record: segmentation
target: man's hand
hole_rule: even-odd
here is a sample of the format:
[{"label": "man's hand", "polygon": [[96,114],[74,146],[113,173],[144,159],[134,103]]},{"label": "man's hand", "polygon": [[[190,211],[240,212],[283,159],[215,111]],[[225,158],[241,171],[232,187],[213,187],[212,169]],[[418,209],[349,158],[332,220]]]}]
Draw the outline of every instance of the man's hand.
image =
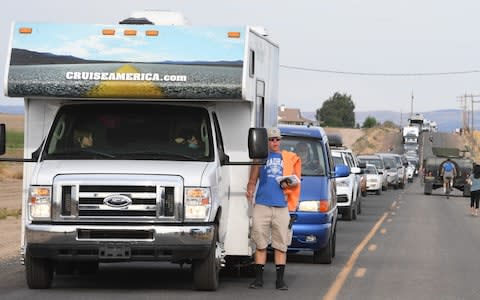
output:
[{"label": "man's hand", "polygon": [[253,199],[254,193],[251,191],[246,190],[248,191],[245,193],[245,195],[248,201],[252,201]]}]

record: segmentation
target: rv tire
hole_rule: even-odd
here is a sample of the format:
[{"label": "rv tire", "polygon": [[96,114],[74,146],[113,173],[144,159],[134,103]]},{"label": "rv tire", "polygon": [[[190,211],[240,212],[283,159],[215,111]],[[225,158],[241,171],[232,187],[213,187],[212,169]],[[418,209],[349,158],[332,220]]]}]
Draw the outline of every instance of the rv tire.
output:
[{"label": "rv tire", "polygon": [[32,256],[27,249],[25,260],[26,276],[27,284],[30,289],[46,289],[50,288],[52,283],[53,277],[53,273],[54,269],[51,261],[47,259],[43,258],[37,258]]}]

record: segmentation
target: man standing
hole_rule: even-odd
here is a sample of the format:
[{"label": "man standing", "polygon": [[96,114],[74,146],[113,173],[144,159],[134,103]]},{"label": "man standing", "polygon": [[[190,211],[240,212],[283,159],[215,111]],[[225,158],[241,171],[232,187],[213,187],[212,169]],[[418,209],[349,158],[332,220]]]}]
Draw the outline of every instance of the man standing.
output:
[{"label": "man standing", "polygon": [[[250,173],[246,194],[247,200],[252,201],[258,180],[258,187],[253,208],[252,225],[252,238],[256,246],[255,257],[255,271],[256,277],[249,287],[254,289],[263,287],[263,272],[267,257],[267,248],[270,241],[274,251],[274,259],[276,266],[276,288],[280,290],[289,290],[284,280],[284,274],[286,262],[286,254],[288,246],[291,242],[291,224],[289,212],[296,210],[300,193],[301,160],[295,153],[280,150],[281,133],[277,127],[267,129],[269,153],[265,166],[252,166]],[[283,176],[296,175],[298,180],[278,180]]]},{"label": "man standing", "polygon": [[453,184],[453,179],[456,175],[456,170],[455,166],[449,157],[443,164],[442,167],[441,174],[443,177],[443,185],[444,193],[446,193],[446,185],[448,181],[450,183],[449,188],[451,191]]}]

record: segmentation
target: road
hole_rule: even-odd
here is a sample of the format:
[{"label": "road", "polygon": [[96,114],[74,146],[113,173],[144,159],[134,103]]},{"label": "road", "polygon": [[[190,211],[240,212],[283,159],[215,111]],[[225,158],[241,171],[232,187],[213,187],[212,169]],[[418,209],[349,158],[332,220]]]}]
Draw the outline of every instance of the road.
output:
[{"label": "road", "polygon": [[440,195],[425,196],[418,178],[403,190],[387,190],[379,196],[369,195],[363,199],[363,212],[356,221],[339,221],[337,236],[337,254],[332,265],[313,265],[309,253],[289,255],[285,279],[291,288],[287,292],[274,290],[275,271],[271,262],[266,268],[265,278],[266,284],[262,290],[251,290],[247,288],[252,278],[235,274],[222,275],[220,289],[216,292],[203,292],[193,291],[190,271],[187,266],[182,269],[168,263],[146,263],[102,265],[99,272],[92,276],[56,276],[52,290],[30,290],[26,287],[23,268],[16,260],[0,263],[0,298],[7,299],[151,299],[244,299],[248,298],[279,299],[290,299],[294,297],[307,299],[480,299],[479,268],[476,264],[480,246],[480,218],[468,215],[467,199],[457,195],[448,199]]}]

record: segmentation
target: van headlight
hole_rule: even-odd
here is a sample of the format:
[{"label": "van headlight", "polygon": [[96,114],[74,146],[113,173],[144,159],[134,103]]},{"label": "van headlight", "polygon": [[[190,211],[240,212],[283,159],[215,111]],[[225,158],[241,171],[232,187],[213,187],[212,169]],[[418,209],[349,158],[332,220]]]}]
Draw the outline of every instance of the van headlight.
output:
[{"label": "van headlight", "polygon": [[196,221],[208,219],[210,212],[211,208],[211,204],[210,191],[208,188],[185,188],[185,220]]},{"label": "van headlight", "polygon": [[328,200],[305,200],[299,202],[299,206],[297,210],[297,211],[302,212],[328,212],[330,209],[330,203],[332,203]]},{"label": "van headlight", "polygon": [[51,220],[51,203],[52,197],[51,193],[52,191],[51,187],[47,186],[31,186],[29,189],[29,193],[28,206],[29,216],[30,220]]}]

